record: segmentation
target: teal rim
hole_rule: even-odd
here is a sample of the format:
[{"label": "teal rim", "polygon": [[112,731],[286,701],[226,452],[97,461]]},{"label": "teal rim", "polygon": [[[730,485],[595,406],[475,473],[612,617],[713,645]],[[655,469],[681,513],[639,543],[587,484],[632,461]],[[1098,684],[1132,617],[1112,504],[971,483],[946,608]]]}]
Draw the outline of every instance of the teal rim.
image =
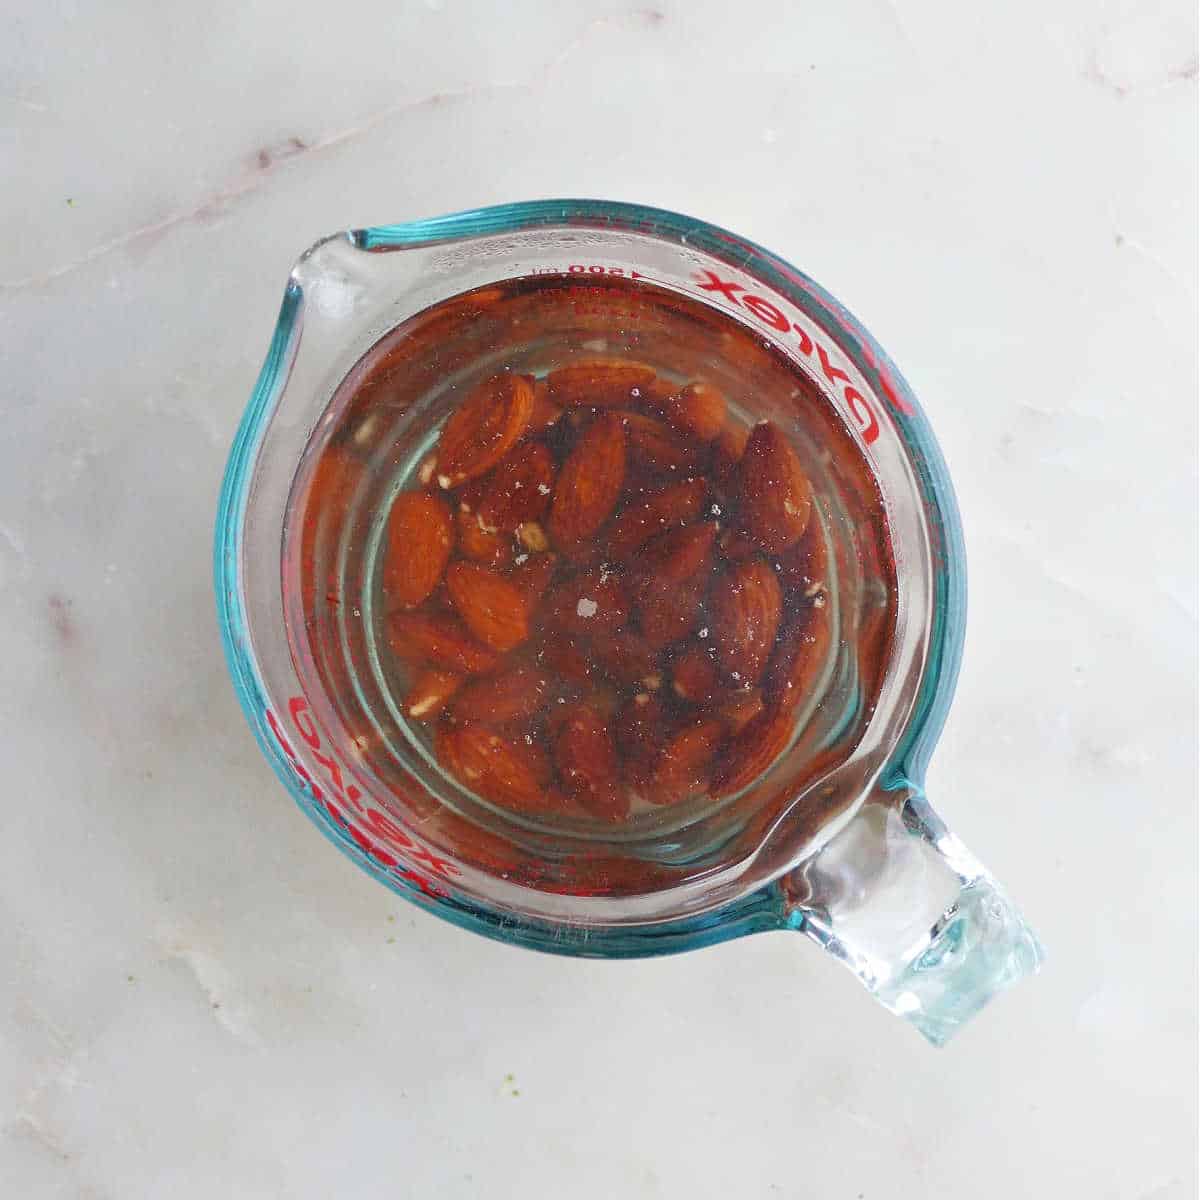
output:
[{"label": "teal rim", "polygon": [[[709,223],[666,210],[611,201],[568,199],[524,202],[466,211],[419,221],[352,231],[349,238],[362,250],[377,251],[550,226],[614,227],[689,245],[763,279],[819,325],[850,358],[889,408],[926,498],[935,580],[928,657],[910,720],[890,757],[883,781],[885,788],[922,784],[929,757],[943,727],[956,686],[965,632],[966,606],[965,548],[951,482],[932,430],[911,389],[881,346],[843,305],[801,271],[764,248]],[[302,319],[302,289],[289,280],[264,364],[233,441],[218,505],[214,549],[214,575],[218,619],[225,655],[238,699],[261,749],[283,786],[329,840],[383,885],[460,926],[503,941],[555,953],[616,958],[671,953],[789,924],[779,887],[775,884],[697,917],[639,927],[563,929],[559,924],[521,919],[452,893],[434,896],[378,861],[354,840],[347,827],[318,803],[296,773],[267,725],[267,695],[252,653],[239,575],[242,535],[253,466],[270,416],[285,385]]]}]

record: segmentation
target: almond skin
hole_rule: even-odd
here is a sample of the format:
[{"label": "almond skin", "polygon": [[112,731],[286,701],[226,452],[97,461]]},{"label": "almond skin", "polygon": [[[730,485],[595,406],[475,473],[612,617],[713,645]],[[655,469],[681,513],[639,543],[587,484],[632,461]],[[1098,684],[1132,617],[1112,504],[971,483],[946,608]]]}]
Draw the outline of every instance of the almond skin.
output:
[{"label": "almond skin", "polygon": [[588,704],[575,704],[554,721],[553,757],[562,786],[589,814],[608,820],[620,820],[628,813],[628,800],[619,784],[618,762],[612,736],[603,718]]},{"label": "almond skin", "polygon": [[458,547],[463,556],[487,566],[504,567],[513,559],[513,547],[511,538],[483,528],[477,513],[465,505],[460,505],[455,517]]},{"label": "almond skin", "polygon": [[725,397],[718,389],[707,383],[697,382],[688,385],[668,398],[661,406],[662,414],[669,424],[684,435],[706,442],[713,440],[724,430],[727,407]]},{"label": "almond skin", "polygon": [[436,478],[440,488],[449,489],[485,474],[507,454],[528,429],[534,409],[534,390],[526,376],[503,373],[492,377],[477,386],[451,415],[441,433],[437,451]]},{"label": "almond skin", "polygon": [[528,664],[516,664],[492,674],[473,679],[455,696],[449,708],[450,715],[458,721],[491,724],[501,724],[530,718],[542,708],[549,699],[550,685],[545,673]]},{"label": "almond skin", "polygon": [[812,501],[810,484],[790,443],[776,425],[765,421],[752,430],[738,469],[740,487],[739,516],[742,530],[772,554],[780,554],[799,540],[808,525]]},{"label": "almond skin", "polygon": [[767,666],[782,616],[782,590],[775,572],[765,560],[760,557],[731,566],[714,584],[710,598],[710,610],[713,622],[713,634],[721,667],[741,685],[757,683]]},{"label": "almond skin", "polygon": [[715,487],[725,493],[736,487],[738,469],[749,438],[749,430],[741,425],[728,424],[714,439],[711,445],[711,463],[709,476]]},{"label": "almond skin", "polygon": [[427,599],[441,581],[455,543],[454,521],[449,506],[443,498],[427,492],[401,492],[396,498],[388,517],[382,580],[383,591],[390,602],[402,608],[414,608]]},{"label": "almond skin", "polygon": [[544,602],[545,621],[553,637],[561,630],[576,636],[595,637],[610,634],[623,627],[628,619],[630,604],[628,582],[621,573],[594,568],[576,573],[556,584],[547,595]]},{"label": "almond skin", "polygon": [[686,703],[703,705],[711,702],[720,690],[719,672],[712,655],[701,642],[690,642],[676,657],[671,668],[671,689],[674,695]]},{"label": "almond skin", "polygon": [[555,471],[553,458],[546,446],[534,442],[519,445],[487,475],[481,486],[481,497],[476,508],[480,526],[484,529],[509,535],[524,523],[539,520],[549,507],[553,490]]},{"label": "almond skin", "polygon": [[790,617],[778,639],[766,676],[764,690],[768,702],[782,710],[790,712],[812,694],[829,654],[832,632],[828,605],[816,605],[800,610]]},{"label": "almond skin", "polygon": [[685,726],[665,743],[655,763],[652,779],[653,789],[650,799],[659,804],[676,803],[705,790],[707,773],[725,735],[724,725],[718,719],[706,718]]},{"label": "almond skin", "polygon": [[691,577],[709,564],[713,543],[719,527],[713,522],[701,522],[666,531],[654,538],[644,547],[637,561],[637,571],[648,583],[674,585]]},{"label": "almond skin", "polygon": [[592,656],[585,639],[563,633],[548,637],[536,653],[537,663],[575,686],[590,684],[593,672]]},{"label": "almond skin", "polygon": [[522,552],[509,576],[512,582],[523,591],[533,607],[542,599],[553,577],[558,560],[554,554]]},{"label": "almond skin", "polygon": [[658,650],[687,637],[699,627],[708,581],[704,572],[700,572],[679,584],[655,584],[652,580],[642,593],[636,612],[637,626],[642,636],[654,649]]},{"label": "almond skin", "polygon": [[562,408],[550,399],[548,386],[545,380],[536,380],[531,380],[534,390],[534,407],[530,422],[531,430],[539,432],[553,427],[561,417],[563,412]]},{"label": "almond skin", "polygon": [[656,650],[685,637],[696,627],[708,586],[707,571],[717,527],[710,521],[662,533],[644,548],[638,562],[638,571],[642,579],[638,595],[637,622],[643,636]]},{"label": "almond skin", "polygon": [[765,709],[761,688],[736,691],[720,704],[714,712],[725,724],[727,729],[731,735],[737,735],[755,718]]},{"label": "almond skin", "polygon": [[766,708],[746,725],[730,742],[711,779],[711,792],[714,797],[721,797],[739,791],[750,784],[766,771],[784,750],[793,736],[794,726],[791,713],[777,706]]},{"label": "almond skin", "polygon": [[817,513],[813,513],[803,537],[779,558],[780,579],[788,599],[789,607],[793,604],[807,606],[822,602],[829,589],[829,569],[828,552],[821,521]]},{"label": "almond skin", "polygon": [[642,390],[655,380],[656,372],[649,367],[620,360],[596,359],[577,363],[550,372],[546,378],[548,396],[551,402],[563,407],[596,407],[621,408],[637,402]]},{"label": "almond skin", "polygon": [[659,696],[646,692],[638,692],[623,704],[616,718],[615,729],[616,741],[627,764],[648,764],[656,757],[669,731],[667,711]]},{"label": "almond skin", "polygon": [[626,412],[621,414],[625,430],[630,461],[639,467],[659,475],[681,478],[698,473],[704,466],[706,457],[703,445],[678,432],[662,421],[642,414]]},{"label": "almond skin", "polygon": [[438,716],[463,682],[463,676],[457,673],[428,668],[417,673],[404,700],[403,711],[411,720],[432,721]]},{"label": "almond skin", "polygon": [[718,550],[727,561],[736,563],[760,556],[762,552],[762,548],[757,541],[733,529],[728,529],[723,531],[718,541]]},{"label": "almond skin", "polygon": [[649,495],[639,502],[627,505],[608,530],[606,537],[608,556],[616,561],[627,561],[646,543],[673,526],[686,524],[700,515],[704,502],[707,487],[701,479],[689,479],[680,483],[671,485]]},{"label": "almond skin", "polygon": [[526,593],[505,577],[480,565],[459,560],[451,565],[446,572],[446,585],[451,601],[467,627],[481,642],[495,650],[503,652],[510,650],[525,640],[529,632],[529,602]]},{"label": "almond skin", "polygon": [[468,789],[504,807],[520,812],[543,812],[556,807],[556,797],[549,787],[551,773],[549,761],[538,746],[516,738],[509,738],[482,725],[444,725],[439,725],[435,738],[435,752],[440,763]]},{"label": "almond skin", "polygon": [[620,630],[596,639],[592,647],[593,654],[597,664],[604,673],[617,684],[637,687],[647,690],[656,690],[661,684],[661,666],[657,650],[638,634],[631,630]]},{"label": "almond skin", "polygon": [[548,525],[550,535],[556,544],[569,550],[593,535],[610,515],[620,495],[624,483],[626,458],[625,434],[621,418],[614,414],[606,414],[589,426],[563,465],[553,499]]},{"label": "almond skin", "polygon": [[403,661],[427,662],[433,666],[457,673],[476,673],[490,670],[499,660],[494,651],[476,640],[458,619],[447,614],[416,611],[394,613],[388,620],[387,641],[392,652]]}]

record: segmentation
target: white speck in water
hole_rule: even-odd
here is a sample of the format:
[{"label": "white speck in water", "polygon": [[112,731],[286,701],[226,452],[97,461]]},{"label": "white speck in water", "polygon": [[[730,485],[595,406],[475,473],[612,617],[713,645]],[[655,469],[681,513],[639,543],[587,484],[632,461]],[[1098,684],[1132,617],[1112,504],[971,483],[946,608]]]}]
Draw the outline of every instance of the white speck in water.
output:
[{"label": "white speck in water", "polygon": [[713,516],[720,516],[722,510],[718,504],[714,503],[711,507],[710,511]]},{"label": "white speck in water", "polygon": [[582,598],[578,601],[577,608],[577,615],[583,618],[589,618],[595,615],[598,609],[598,605],[596,601],[586,598]]},{"label": "white speck in water", "polygon": [[740,673],[735,671],[731,673],[733,679],[737,680],[741,679]]},{"label": "white speck in water", "polygon": [[528,553],[523,553],[516,556],[514,560],[516,565],[520,565],[527,561],[529,557]]},{"label": "white speck in water", "polygon": [[551,489],[545,484],[543,483],[538,485],[538,490],[540,494],[545,495],[550,494]]},{"label": "white speck in water", "polygon": [[632,387],[630,393],[631,397],[636,398],[640,397],[640,389],[637,387]]},{"label": "white speck in water", "polygon": [[709,635],[709,631],[708,627],[702,627],[698,633],[698,637],[702,639],[706,639]]}]

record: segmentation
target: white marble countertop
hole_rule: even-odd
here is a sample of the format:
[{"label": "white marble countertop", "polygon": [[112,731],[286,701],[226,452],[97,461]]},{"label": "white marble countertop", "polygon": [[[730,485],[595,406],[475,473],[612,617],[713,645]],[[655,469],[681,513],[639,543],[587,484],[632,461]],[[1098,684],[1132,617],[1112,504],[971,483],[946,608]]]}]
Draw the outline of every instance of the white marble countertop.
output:
[{"label": "white marble countertop", "polygon": [[[2,438],[0,445],[0,718],[9,781],[0,857],[0,1192],[22,1198],[400,1197],[670,1198],[1185,1200],[1196,1195],[1196,22],[1189,0],[1064,0],[985,6],[902,0],[760,6],[655,0],[656,8],[572,2],[27,5],[9,0],[0,47]],[[929,780],[938,809],[1011,890],[1049,948],[1049,964],[938,1053],[871,1001],[849,974],[800,938],[770,934],[667,960],[617,964],[548,958],[486,942],[410,908],[359,873],[319,837],[274,781],[241,719],[218,647],[210,578],[210,535],[223,460],[264,353],[289,265],[315,237],[334,230],[549,194],[639,200],[704,216],[781,252],[845,300],[890,350],[928,409],[958,485],[971,557],[972,612],[960,693]]]}]

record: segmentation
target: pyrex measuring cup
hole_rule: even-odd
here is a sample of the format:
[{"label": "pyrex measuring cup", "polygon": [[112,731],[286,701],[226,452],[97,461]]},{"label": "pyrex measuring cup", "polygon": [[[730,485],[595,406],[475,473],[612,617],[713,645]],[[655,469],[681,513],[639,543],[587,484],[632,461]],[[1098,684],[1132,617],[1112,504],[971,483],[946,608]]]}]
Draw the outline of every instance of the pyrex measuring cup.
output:
[{"label": "pyrex measuring cup", "polygon": [[[385,885],[462,926],[519,945],[576,955],[623,957],[679,951],[760,930],[802,930],[848,965],[880,1001],[939,1044],[995,994],[1040,964],[1037,941],[999,887],[932,812],[922,792],[924,769],[952,695],[963,638],[965,587],[961,537],[950,485],[933,437],[909,389],[870,335],[833,299],[789,264],[727,232],[676,214],[633,205],[547,200],[335,235],[307,251],[292,272],[266,363],[234,443],[219,508],[215,562],[219,617],[235,689],[264,753],[304,811],[344,852]],[[721,866],[648,891],[538,887],[536,874],[492,870],[463,856],[420,815],[451,799],[443,783],[413,756],[398,751],[401,785],[385,784],[357,738],[298,663],[287,638],[297,584],[281,561],[293,481],[337,415],[338,388],[390,331],[431,306],[474,289],[537,275],[642,278],[730,315],[795,364],[836,411],[873,471],[884,506],[896,567],[894,633],[872,708],[855,689],[854,662],[841,660],[847,716],[856,722],[853,744],[823,773],[807,776],[776,816]]]}]

